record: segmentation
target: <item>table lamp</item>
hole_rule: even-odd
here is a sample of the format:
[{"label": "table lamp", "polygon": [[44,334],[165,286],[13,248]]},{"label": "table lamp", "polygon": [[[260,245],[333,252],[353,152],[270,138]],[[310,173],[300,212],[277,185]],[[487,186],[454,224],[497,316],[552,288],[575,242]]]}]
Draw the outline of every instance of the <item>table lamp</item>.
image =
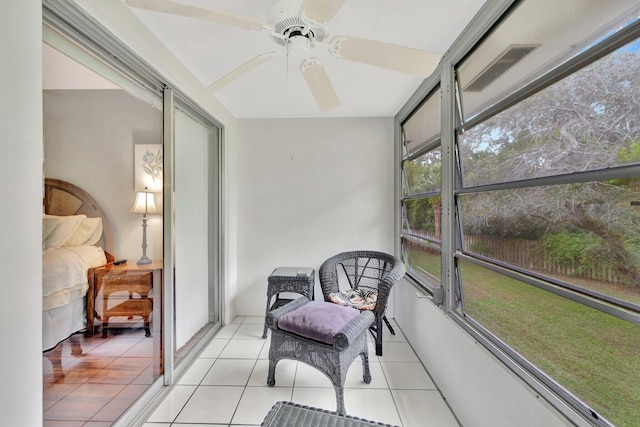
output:
[{"label": "table lamp", "polygon": [[147,214],[154,214],[159,212],[155,204],[154,194],[147,191],[147,187],[145,187],[145,191],[137,192],[136,199],[130,211],[131,213],[142,214],[142,228],[143,232],[142,245],[142,257],[137,262],[138,265],[143,265],[152,263],[152,260],[148,258],[146,254],[147,244],[146,232],[147,224]]}]

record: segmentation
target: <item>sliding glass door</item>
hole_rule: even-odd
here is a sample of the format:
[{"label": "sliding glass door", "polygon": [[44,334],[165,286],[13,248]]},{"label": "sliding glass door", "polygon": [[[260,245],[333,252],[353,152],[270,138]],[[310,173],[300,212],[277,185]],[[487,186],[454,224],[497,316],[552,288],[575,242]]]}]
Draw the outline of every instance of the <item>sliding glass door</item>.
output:
[{"label": "sliding glass door", "polygon": [[[93,115],[98,128],[92,131],[87,120],[75,119],[75,145],[70,146],[71,137],[59,139],[61,119],[53,106],[47,110],[45,172],[89,186],[112,221],[116,260],[127,260],[98,276],[103,292],[96,288],[95,296],[87,299],[87,308],[94,308],[97,313],[89,332],[102,341],[103,330],[108,338],[123,338],[126,325],[141,342],[139,347],[119,346],[120,353],[137,359],[133,362],[119,364],[117,370],[102,374],[107,382],[138,367],[144,353],[152,358],[139,375],[122,387],[128,400],[109,398],[95,414],[104,416],[107,407],[117,407],[118,414],[105,421],[117,426],[132,425],[147,416],[155,398],[178,377],[221,325],[220,259],[221,220],[220,215],[221,137],[222,127],[203,110],[177,89],[170,87],[159,74],[108,33],[98,27],[71,3],[55,0],[45,0],[43,4],[44,42],[65,54],[74,65],[81,65],[101,77],[95,80],[106,86],[86,93],[69,93],[82,102],[68,102],[68,107],[78,114]],[[110,292],[105,298],[104,285],[116,269],[124,269],[111,284],[130,285],[131,292]],[[148,202],[141,214],[133,204],[140,192],[154,194],[155,213]],[[70,167],[62,166],[49,147],[70,147],[66,160],[74,160]],[[117,294],[130,309],[143,308],[144,316],[119,311]],[[46,107],[64,99],[60,90],[46,93]],[[97,419],[90,415],[75,414],[69,421],[79,422]],[[139,188],[139,175],[153,178],[155,185],[144,184]],[[101,113],[97,114],[91,100],[92,96],[101,102]],[[148,278],[152,286],[144,287],[136,281]],[[98,342],[87,351],[100,352]],[[75,389],[89,388],[90,380]],[[45,408],[56,405],[45,398]],[[152,262],[139,262],[144,254]],[[76,78],[74,84],[84,83],[84,79]],[[101,382],[100,392],[113,387],[105,387]]]},{"label": "sliding glass door", "polygon": [[[154,178],[162,184],[163,113],[161,97],[145,90],[89,55],[86,51],[48,28],[44,31],[43,56],[43,130],[44,148],[43,173],[47,214],[54,214],[66,221],[86,215],[74,233],[61,247],[47,246],[43,253],[43,321],[43,418],[46,423],[74,423],[95,420],[114,422],[164,374],[162,351],[163,338],[162,303],[163,228],[161,187],[137,187],[138,178]],[[138,195],[146,193],[146,202],[140,212],[132,208]],[[87,210],[75,210],[76,204],[86,200],[84,193],[91,197]],[[82,232],[95,224],[93,231],[104,236],[94,244],[93,232]],[[74,273],[80,256],[85,270]],[[75,297],[67,302],[64,296],[72,292]],[[147,262],[140,262],[144,253]]]},{"label": "sliding glass door", "polygon": [[175,323],[174,343],[176,366],[181,363],[185,354],[220,321],[218,290],[218,213],[219,205],[218,188],[219,130],[217,126],[185,106],[179,105],[174,110],[174,169],[175,259],[174,307]]}]

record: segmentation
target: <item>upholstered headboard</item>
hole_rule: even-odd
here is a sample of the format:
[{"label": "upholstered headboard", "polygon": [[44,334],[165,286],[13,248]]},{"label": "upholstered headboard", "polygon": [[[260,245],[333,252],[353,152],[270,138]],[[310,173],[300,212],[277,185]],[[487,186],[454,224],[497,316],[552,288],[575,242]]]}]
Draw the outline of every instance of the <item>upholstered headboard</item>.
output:
[{"label": "upholstered headboard", "polygon": [[96,245],[102,247],[106,254],[108,263],[114,260],[114,239],[111,225],[104,211],[92,196],[78,186],[62,180],[50,178],[45,178],[44,213],[52,215],[66,216],[83,214],[93,218],[98,217],[102,218],[103,231],[101,239]]}]

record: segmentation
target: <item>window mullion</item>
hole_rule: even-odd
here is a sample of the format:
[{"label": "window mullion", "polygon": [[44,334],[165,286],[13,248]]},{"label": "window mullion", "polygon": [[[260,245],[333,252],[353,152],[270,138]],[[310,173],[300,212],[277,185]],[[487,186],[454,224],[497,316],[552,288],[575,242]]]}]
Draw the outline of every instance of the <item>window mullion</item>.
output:
[{"label": "window mullion", "polygon": [[447,63],[446,56],[441,63],[445,64],[441,69],[441,165],[441,213],[442,269],[441,283],[445,293],[443,304],[446,311],[451,310],[455,303],[454,298],[454,266],[455,228],[455,204],[454,197],[455,175],[455,81],[453,66]]}]

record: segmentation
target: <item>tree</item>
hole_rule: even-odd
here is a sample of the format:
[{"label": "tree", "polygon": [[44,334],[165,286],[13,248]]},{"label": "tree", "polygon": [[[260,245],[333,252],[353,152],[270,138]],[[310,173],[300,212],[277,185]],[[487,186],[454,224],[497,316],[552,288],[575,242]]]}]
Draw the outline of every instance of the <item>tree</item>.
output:
[{"label": "tree", "polygon": [[[438,192],[441,188],[441,153],[439,149],[435,149],[426,153],[414,160],[404,162],[403,166],[407,189],[408,194],[414,194]],[[441,201],[440,196],[433,196],[405,202],[405,208],[409,222],[413,230],[433,233],[433,237],[437,240],[441,240]]]},{"label": "tree", "polygon": [[[470,186],[603,169],[620,165],[640,163],[640,59],[636,53],[621,49],[562,80],[469,130],[460,139],[460,152],[464,185]],[[630,207],[630,201],[637,199],[638,177],[628,179],[568,185],[553,185],[471,195],[461,198],[462,218],[465,231],[474,234],[540,239],[547,233],[577,230],[599,238],[602,253],[609,257],[605,262],[610,263],[633,284],[640,283],[639,248],[640,223],[637,210]]]}]

